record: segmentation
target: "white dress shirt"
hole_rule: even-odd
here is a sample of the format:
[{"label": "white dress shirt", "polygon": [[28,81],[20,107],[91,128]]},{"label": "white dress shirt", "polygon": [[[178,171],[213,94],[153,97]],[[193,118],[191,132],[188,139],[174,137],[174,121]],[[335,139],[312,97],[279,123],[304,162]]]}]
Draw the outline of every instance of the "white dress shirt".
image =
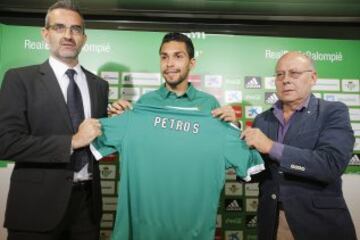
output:
[{"label": "white dress shirt", "polygon": [[[82,70],[80,64],[78,64],[73,68],[76,72],[74,77],[75,81],[79,88],[81,93],[84,110],[85,119],[91,117],[91,110],[90,97],[89,90],[85,74]],[[68,66],[50,55],[49,62],[51,67],[54,72],[60,87],[66,103],[67,101],[67,90],[69,83],[69,79],[65,73],[69,68]],[[88,172],[88,163],[79,171],[74,174],[74,181],[82,181],[91,179],[91,173]]]}]

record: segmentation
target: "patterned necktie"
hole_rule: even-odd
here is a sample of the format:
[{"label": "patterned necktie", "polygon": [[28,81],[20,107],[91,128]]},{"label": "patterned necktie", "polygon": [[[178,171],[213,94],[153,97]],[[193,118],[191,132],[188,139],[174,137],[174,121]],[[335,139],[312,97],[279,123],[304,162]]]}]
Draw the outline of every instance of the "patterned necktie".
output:
[{"label": "patterned necktie", "polygon": [[[65,73],[69,79],[69,84],[67,90],[67,103],[68,109],[72,123],[74,133],[76,133],[80,124],[84,119],[84,110],[82,98],[80,90],[75,81],[74,76],[76,73],[76,71],[72,69],[68,69]],[[76,149],[71,156],[72,168],[77,172],[81,170],[89,161],[88,148],[86,147],[84,148]]]}]

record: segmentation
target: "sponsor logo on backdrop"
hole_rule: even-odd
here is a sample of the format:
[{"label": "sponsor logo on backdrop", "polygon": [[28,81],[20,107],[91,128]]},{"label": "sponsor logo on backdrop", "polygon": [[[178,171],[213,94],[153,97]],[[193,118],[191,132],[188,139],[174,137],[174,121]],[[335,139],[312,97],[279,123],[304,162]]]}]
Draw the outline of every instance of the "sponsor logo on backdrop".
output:
[{"label": "sponsor logo on backdrop", "polygon": [[114,195],[115,193],[115,181],[101,181],[101,190],[102,194],[109,195]]},{"label": "sponsor logo on backdrop", "polygon": [[238,103],[242,102],[242,93],[241,91],[233,90],[228,90],[226,91],[225,92],[225,102],[228,103]]},{"label": "sponsor logo on backdrop", "polygon": [[109,213],[104,213],[102,216],[101,224],[101,228],[112,228],[113,226],[114,221],[114,217],[113,214]]},{"label": "sponsor logo on backdrop", "polygon": [[349,108],[350,120],[353,121],[360,121],[360,109]]},{"label": "sponsor logo on backdrop", "polygon": [[115,100],[119,99],[118,89],[119,91],[118,87],[109,87],[109,94],[108,98],[111,100]]},{"label": "sponsor logo on backdrop", "polygon": [[342,82],[342,91],[345,92],[355,92],[359,93],[360,92],[359,81],[360,80],[348,79],[343,79]]},{"label": "sponsor logo on backdrop", "polygon": [[104,164],[100,164],[99,167],[100,169],[101,179],[115,179],[116,175],[116,165]]},{"label": "sponsor logo on backdrop", "polygon": [[118,84],[119,82],[119,72],[105,72],[105,71],[100,73],[100,76],[110,84]]},{"label": "sponsor logo on backdrop", "polygon": [[225,210],[229,212],[238,212],[242,211],[243,207],[242,199],[235,199],[231,198],[229,199],[225,199]]},{"label": "sponsor logo on backdrop", "polygon": [[354,154],[349,163],[349,165],[353,165],[360,166],[360,161],[359,154]]},{"label": "sponsor logo on backdrop", "polygon": [[260,106],[245,106],[245,110],[246,114],[245,117],[251,119],[255,118],[256,116],[262,112],[262,107]]},{"label": "sponsor logo on backdrop", "polygon": [[223,79],[222,75],[205,75],[204,82],[204,86],[207,88],[221,88],[222,86]]},{"label": "sponsor logo on backdrop", "polygon": [[224,77],[224,82],[226,85],[233,86],[237,88],[243,83],[242,79],[239,77]]},{"label": "sponsor logo on backdrop", "polygon": [[257,216],[255,215],[246,215],[246,222],[245,224],[247,228],[256,228],[257,224]]},{"label": "sponsor logo on backdrop", "polygon": [[100,230],[100,240],[111,240],[111,235],[112,231],[110,230]]},{"label": "sponsor logo on backdrop", "polygon": [[236,180],[236,173],[235,169],[231,168],[230,168],[226,170],[226,174],[225,176],[226,180]]},{"label": "sponsor logo on backdrop", "polygon": [[141,92],[140,88],[136,87],[123,87],[125,88],[121,88],[121,98],[127,100],[133,101],[137,101],[140,97],[141,96]]},{"label": "sponsor logo on backdrop", "polygon": [[315,86],[312,87],[312,90],[315,91],[340,91],[340,80],[338,79],[318,79]]},{"label": "sponsor logo on backdrop", "polygon": [[274,90],[276,89],[275,81],[275,77],[265,77],[264,80],[264,87],[265,89]]},{"label": "sponsor logo on backdrop", "polygon": [[189,75],[188,80],[194,87],[199,88],[201,87],[201,75]]},{"label": "sponsor logo on backdrop", "polygon": [[232,107],[235,113],[235,116],[237,119],[242,118],[242,106],[240,105],[233,105]]},{"label": "sponsor logo on backdrop", "polygon": [[244,80],[245,88],[248,89],[260,89],[262,87],[261,84],[261,77],[257,76],[245,76],[245,82]]},{"label": "sponsor logo on backdrop", "polygon": [[217,213],[216,222],[216,228],[221,228],[222,226],[222,215],[218,214]]},{"label": "sponsor logo on backdrop", "polygon": [[243,231],[225,231],[225,240],[243,240]]},{"label": "sponsor logo on backdrop", "polygon": [[151,73],[133,72],[123,72],[121,75],[121,82],[122,84],[135,85],[154,86],[154,85],[157,86],[161,84],[161,77],[160,73]]},{"label": "sponsor logo on backdrop", "polygon": [[245,95],[244,98],[244,100],[249,101],[261,101],[261,95],[259,94],[250,94],[252,95],[248,94],[250,95]]},{"label": "sponsor logo on backdrop", "polygon": [[355,138],[354,151],[360,151],[360,138]]},{"label": "sponsor logo on backdrop", "polygon": [[336,94],[324,93],[324,99],[330,101],[339,101],[349,106],[360,106],[360,95],[358,94]]},{"label": "sponsor logo on backdrop", "polygon": [[249,212],[255,212],[257,211],[258,203],[258,199],[252,198],[247,198],[246,201],[246,211]]},{"label": "sponsor logo on backdrop", "polygon": [[103,210],[106,211],[116,211],[117,201],[117,197],[103,197]]},{"label": "sponsor logo on backdrop", "polygon": [[253,122],[251,121],[246,121],[245,124],[246,127],[252,127]]},{"label": "sponsor logo on backdrop", "polygon": [[193,39],[206,39],[206,33],[204,32],[191,32],[187,33],[182,33],[184,34],[190,38]]},{"label": "sponsor logo on backdrop", "polygon": [[354,132],[354,136],[360,136],[360,123],[351,123],[352,128]]},{"label": "sponsor logo on backdrop", "polygon": [[258,183],[248,183],[246,184],[245,185],[245,196],[258,196],[259,192],[258,185]]},{"label": "sponsor logo on backdrop", "polygon": [[265,92],[265,97],[264,97],[266,105],[267,104],[271,104],[271,105],[275,103],[278,99],[278,98],[275,92]]},{"label": "sponsor logo on backdrop", "polygon": [[116,154],[110,154],[110,155],[103,157],[101,160],[102,164],[104,162],[115,162],[118,158]]},{"label": "sponsor logo on backdrop", "polygon": [[236,225],[238,226],[242,224],[242,217],[229,217],[225,218],[224,224],[227,225]]},{"label": "sponsor logo on backdrop", "polygon": [[225,195],[228,196],[241,196],[242,194],[242,184],[238,182],[229,182],[225,183]]}]

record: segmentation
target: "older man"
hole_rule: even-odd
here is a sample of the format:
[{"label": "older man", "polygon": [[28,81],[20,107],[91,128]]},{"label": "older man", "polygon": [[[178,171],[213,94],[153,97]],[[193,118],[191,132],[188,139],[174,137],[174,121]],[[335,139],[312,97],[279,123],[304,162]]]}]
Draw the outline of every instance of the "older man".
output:
[{"label": "older man", "polygon": [[343,196],[341,177],[351,157],[354,143],[354,138],[350,123],[348,109],[342,102],[330,102],[315,98],[311,93],[311,88],[316,84],[317,74],[312,59],[300,52],[289,52],[282,56],[277,63],[275,76],[276,91],[279,101],[274,104],[272,108],[257,116],[252,127],[242,132],[248,145],[258,149],[266,161],[267,170],[259,175],[260,187],[258,214],[258,232],[260,240],[287,239],[307,240],[312,239],[320,240],[339,239],[356,239],[354,226]]}]

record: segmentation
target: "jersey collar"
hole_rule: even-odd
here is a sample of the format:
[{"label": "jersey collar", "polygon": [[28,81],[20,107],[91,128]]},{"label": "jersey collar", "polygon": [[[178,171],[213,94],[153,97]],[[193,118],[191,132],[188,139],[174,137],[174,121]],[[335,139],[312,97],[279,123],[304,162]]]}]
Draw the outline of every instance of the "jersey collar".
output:
[{"label": "jersey collar", "polygon": [[[196,90],[191,83],[188,83],[188,87],[186,91],[183,95],[179,96],[176,97],[181,98],[182,98],[186,97],[190,99],[188,100],[193,100],[195,98],[196,94]],[[171,95],[175,95],[176,94],[168,90],[165,86],[165,84],[162,84],[159,90],[160,92],[160,94],[163,98],[167,98]]]}]

